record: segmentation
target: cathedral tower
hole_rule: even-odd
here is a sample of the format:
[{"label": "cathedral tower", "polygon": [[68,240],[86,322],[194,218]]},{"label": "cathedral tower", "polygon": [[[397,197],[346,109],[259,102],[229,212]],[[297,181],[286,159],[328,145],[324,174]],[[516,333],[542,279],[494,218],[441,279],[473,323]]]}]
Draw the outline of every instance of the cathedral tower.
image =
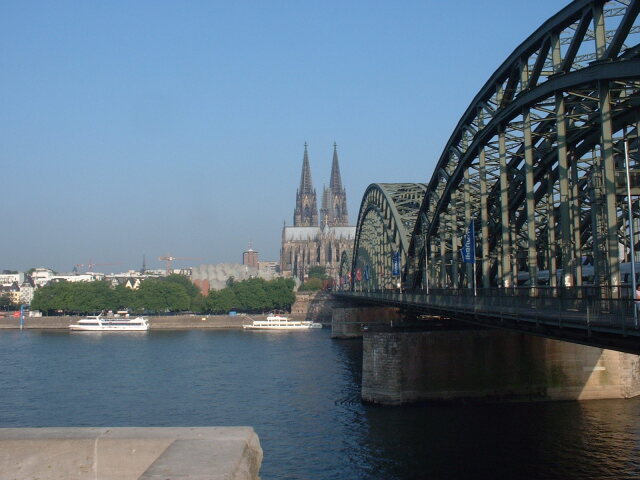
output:
[{"label": "cathedral tower", "polygon": [[296,194],[296,207],[294,213],[294,226],[306,227],[313,226],[318,226],[318,215],[316,191],[313,188],[307,150],[307,144],[305,141],[304,150],[303,163],[300,184]]},{"label": "cathedral tower", "polygon": [[329,189],[325,188],[323,192],[321,215],[322,225],[335,226],[349,226],[346,195],[346,191],[342,186],[337,151],[337,144],[334,142],[334,149]]}]

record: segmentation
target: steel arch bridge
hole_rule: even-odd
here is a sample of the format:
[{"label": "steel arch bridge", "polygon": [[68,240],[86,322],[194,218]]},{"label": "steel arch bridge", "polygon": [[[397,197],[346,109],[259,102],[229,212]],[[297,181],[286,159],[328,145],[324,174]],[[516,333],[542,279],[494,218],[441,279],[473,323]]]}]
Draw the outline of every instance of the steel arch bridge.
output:
[{"label": "steel arch bridge", "polygon": [[[373,184],[366,190],[361,205],[352,259],[342,258],[343,287],[353,291],[396,288],[399,278],[406,291],[421,291],[430,288],[514,287],[520,285],[572,288],[590,284],[612,295],[626,279],[624,266],[629,260],[630,237],[637,249],[640,206],[634,195],[640,195],[640,159],[638,135],[640,125],[640,0],[603,1],[576,0],[543,24],[512,53],[482,87],[460,119],[443,150],[429,184]],[[477,270],[461,262],[460,246],[470,223],[474,223]],[[398,251],[402,264],[401,277],[391,277],[392,256]],[[625,145],[628,149],[630,183],[625,176]],[[633,221],[628,222],[630,203]],[[536,295],[536,288],[530,288],[530,295]],[[632,195],[626,196],[629,183]]]},{"label": "steel arch bridge", "polygon": [[392,288],[398,281],[393,274],[393,255],[397,256],[398,266],[406,263],[412,233],[420,206],[428,185],[416,183],[395,183],[393,184],[371,184],[365,192],[360,207],[353,253],[350,257],[344,251],[341,266],[342,285],[351,288],[366,286],[367,289],[383,289]]}]

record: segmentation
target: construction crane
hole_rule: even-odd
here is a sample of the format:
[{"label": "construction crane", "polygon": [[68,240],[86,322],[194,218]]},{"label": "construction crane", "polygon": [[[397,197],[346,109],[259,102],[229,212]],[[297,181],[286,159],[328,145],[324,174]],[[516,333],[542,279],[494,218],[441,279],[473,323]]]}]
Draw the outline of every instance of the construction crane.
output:
[{"label": "construction crane", "polygon": [[194,257],[174,257],[170,255],[165,255],[167,256],[162,256],[158,257],[158,260],[165,261],[167,266],[166,269],[166,273],[167,275],[171,274],[172,270],[172,261],[179,260],[199,260],[202,258]]}]

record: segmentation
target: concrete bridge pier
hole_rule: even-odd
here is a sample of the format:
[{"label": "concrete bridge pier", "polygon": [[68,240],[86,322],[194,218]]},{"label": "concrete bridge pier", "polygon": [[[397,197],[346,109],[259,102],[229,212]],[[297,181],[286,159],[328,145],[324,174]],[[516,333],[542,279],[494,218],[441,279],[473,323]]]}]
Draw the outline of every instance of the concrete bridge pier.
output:
[{"label": "concrete bridge pier", "polygon": [[333,307],[331,321],[332,333],[330,337],[340,339],[362,337],[364,331],[376,327],[388,327],[393,326],[394,322],[398,324],[403,318],[398,308],[394,307],[377,307],[368,306],[364,307]]},{"label": "concrete bridge pier", "polygon": [[393,405],[422,401],[481,400],[488,401],[571,400],[580,399],[629,398],[640,394],[640,356],[506,331],[490,330],[426,330],[388,329],[365,331],[363,337],[363,362],[362,399],[368,402]]}]

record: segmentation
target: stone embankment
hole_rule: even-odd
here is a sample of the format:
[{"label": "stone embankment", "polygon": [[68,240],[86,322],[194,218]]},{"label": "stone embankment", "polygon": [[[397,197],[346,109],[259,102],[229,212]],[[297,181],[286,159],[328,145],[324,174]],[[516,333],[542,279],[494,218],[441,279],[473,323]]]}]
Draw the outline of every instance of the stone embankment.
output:
[{"label": "stone embankment", "polygon": [[[242,324],[250,324],[253,320],[267,317],[263,315],[255,315],[250,316],[239,314],[234,316],[228,315],[182,315],[160,316],[147,316],[151,330],[170,330],[193,329],[214,329],[218,328],[227,329],[234,329],[242,328]],[[24,329],[67,329],[69,325],[76,322],[81,317],[75,316],[56,316],[44,317],[24,317]],[[19,318],[7,317],[0,317],[0,329],[15,329],[20,328],[20,323]]]},{"label": "stone embankment", "polygon": [[23,480],[45,479],[54,480],[162,480],[170,479],[199,480],[258,480],[263,454],[258,437],[252,427],[152,427],[148,428],[128,427],[104,428],[0,428],[0,477],[4,479]]}]

